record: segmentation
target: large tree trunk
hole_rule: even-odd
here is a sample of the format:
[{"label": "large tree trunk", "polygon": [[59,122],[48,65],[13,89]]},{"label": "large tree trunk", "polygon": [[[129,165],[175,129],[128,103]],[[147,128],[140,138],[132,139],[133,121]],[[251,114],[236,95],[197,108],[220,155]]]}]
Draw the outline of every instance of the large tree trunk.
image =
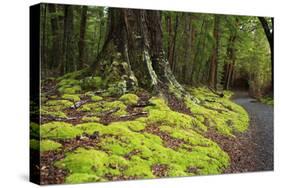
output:
[{"label": "large tree trunk", "polygon": [[186,94],[183,88],[177,81],[172,73],[168,62],[165,58],[162,41],[162,32],[160,16],[160,11],[109,8],[109,20],[107,30],[107,36],[104,45],[93,66],[96,73],[105,78],[107,83],[113,83],[117,81],[125,81],[127,89],[130,89],[134,86],[138,85],[143,88],[150,89],[157,91],[162,91],[168,88],[178,92],[183,95]]},{"label": "large tree trunk", "polygon": [[217,73],[218,61],[217,63],[218,56],[219,38],[219,16],[217,15],[215,15],[214,26],[214,32],[213,34],[215,39],[215,43],[213,49],[211,60],[209,76],[209,86],[212,88],[216,89],[217,81]]},{"label": "large tree trunk", "polygon": [[81,12],[80,29],[80,36],[78,44],[79,50],[79,69],[82,69],[84,67],[85,61],[84,48],[85,50],[85,35],[86,31],[87,15],[87,6],[82,6]]},{"label": "large tree trunk", "polygon": [[271,57],[272,76],[272,91],[273,89],[274,84],[273,86],[274,70],[274,47],[273,40],[274,42],[273,38],[274,36],[273,34],[274,20],[275,19],[271,18],[272,30],[271,32],[269,24],[267,21],[264,17],[258,17],[261,23],[265,33],[270,47]]}]

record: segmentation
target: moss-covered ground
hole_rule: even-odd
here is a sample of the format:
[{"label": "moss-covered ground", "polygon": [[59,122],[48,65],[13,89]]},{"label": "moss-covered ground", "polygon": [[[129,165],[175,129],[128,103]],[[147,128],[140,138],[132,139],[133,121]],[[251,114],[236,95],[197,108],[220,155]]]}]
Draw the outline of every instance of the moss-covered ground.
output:
[{"label": "moss-covered ground", "polygon": [[[42,156],[52,151],[53,155],[59,155],[64,152],[63,156],[47,164],[67,172],[63,181],[67,183],[74,183],[128,179],[153,178],[167,176],[186,176],[216,174],[222,173],[230,164],[230,156],[220,148],[218,143],[204,136],[207,131],[211,129],[225,136],[234,137],[236,132],[242,132],[247,129],[249,120],[247,113],[243,108],[230,100],[231,92],[225,92],[224,97],[220,97],[205,88],[193,88],[187,89],[196,99],[185,98],[183,102],[190,113],[184,113],[171,109],[165,99],[160,96],[151,96],[143,98],[140,93],[128,93],[121,95],[109,95],[109,91],[105,91],[106,95],[96,92],[102,85],[101,80],[95,77],[84,80],[78,80],[72,75],[58,79],[55,83],[56,90],[47,97],[43,90],[41,111],[41,126],[35,124],[31,124],[31,149],[40,151]],[[76,107],[78,103],[82,104]]]}]

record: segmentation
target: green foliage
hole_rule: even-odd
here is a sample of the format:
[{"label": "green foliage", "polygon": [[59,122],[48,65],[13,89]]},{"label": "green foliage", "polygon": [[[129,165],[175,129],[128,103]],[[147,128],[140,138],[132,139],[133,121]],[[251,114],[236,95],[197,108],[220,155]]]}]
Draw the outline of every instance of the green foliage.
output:
[{"label": "green foliage", "polygon": [[133,105],[137,104],[137,103],[139,99],[139,97],[137,95],[133,94],[128,93],[130,94],[125,94],[120,97],[119,100],[123,102],[124,104],[129,105]]}]

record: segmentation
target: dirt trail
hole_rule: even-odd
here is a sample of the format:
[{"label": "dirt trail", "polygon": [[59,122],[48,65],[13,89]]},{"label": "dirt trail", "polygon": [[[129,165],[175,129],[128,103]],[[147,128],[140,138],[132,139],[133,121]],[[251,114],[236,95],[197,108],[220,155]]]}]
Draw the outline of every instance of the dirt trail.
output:
[{"label": "dirt trail", "polygon": [[235,161],[235,164],[232,164],[232,169],[228,172],[235,172],[256,171],[273,170],[273,106],[268,105],[257,102],[255,99],[249,97],[247,93],[239,91],[240,92],[235,92],[235,96],[233,97],[233,101],[242,106],[246,109],[250,117],[250,121],[249,130],[243,134],[239,134],[237,137],[240,143],[238,148],[242,153],[241,157]]}]

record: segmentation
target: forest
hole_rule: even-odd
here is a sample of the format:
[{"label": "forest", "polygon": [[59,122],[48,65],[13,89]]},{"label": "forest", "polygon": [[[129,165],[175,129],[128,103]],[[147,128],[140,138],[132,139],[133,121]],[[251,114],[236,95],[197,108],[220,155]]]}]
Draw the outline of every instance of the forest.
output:
[{"label": "forest", "polygon": [[[273,114],[273,18],[267,17],[230,15],[151,10],[52,4],[40,4],[40,64],[41,68],[40,123],[31,123],[30,140],[31,152],[40,152],[40,184],[74,183],[119,180],[232,173],[273,169],[273,134],[272,130]],[[259,120],[259,113],[263,115],[268,112],[264,121]],[[261,129],[268,135],[256,133]]]}]

